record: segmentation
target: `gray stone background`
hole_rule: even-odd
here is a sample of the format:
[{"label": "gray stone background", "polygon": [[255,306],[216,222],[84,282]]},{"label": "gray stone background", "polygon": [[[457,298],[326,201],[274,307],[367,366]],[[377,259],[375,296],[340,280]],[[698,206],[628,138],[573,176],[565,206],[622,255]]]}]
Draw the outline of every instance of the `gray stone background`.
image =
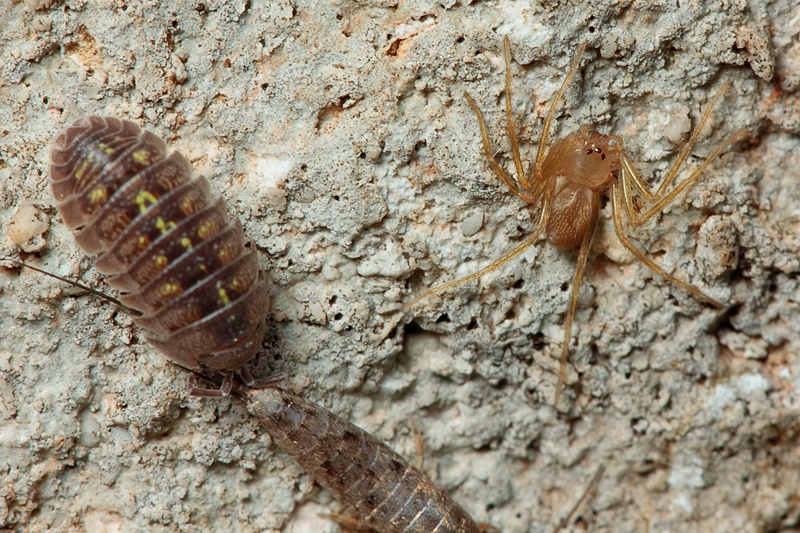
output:
[{"label": "gray stone background", "polygon": [[[607,471],[568,529],[578,531],[787,531],[800,527],[800,327],[798,320],[800,257],[800,9],[794,0],[529,2],[167,1],[0,1],[0,527],[21,531],[338,531],[322,514],[340,508],[231,401],[187,399],[187,376],[150,348],[122,310],[56,280],[12,266],[19,256],[40,267],[105,290],[101,277],[77,246],[51,203],[48,185],[48,149],[57,132],[82,113],[125,116],[162,136],[208,178],[254,241],[270,280],[274,312],[257,372],[285,371],[301,394],[362,426],[411,459],[415,455],[412,421],[425,437],[425,469],[478,519],[507,533],[548,531],[569,511],[601,464]],[[512,39],[514,104],[526,159],[533,159],[543,115],[581,41],[589,41],[582,67],[557,114],[556,136],[589,125],[618,134],[650,183],[657,185],[702,110],[725,79],[733,83],[689,162],[696,165],[726,135],[747,126],[752,136],[713,165],[697,188],[636,234],[637,241],[665,268],[727,303],[723,310],[711,309],[649,271],[620,247],[605,205],[581,294],[564,403],[551,407],[575,256],[541,243],[498,271],[402,314],[399,305],[430,287],[477,270],[525,238],[536,213],[511,195],[490,171],[481,150],[477,121],[462,95],[469,90],[484,111],[500,160],[510,162],[504,130],[502,36]]]}]

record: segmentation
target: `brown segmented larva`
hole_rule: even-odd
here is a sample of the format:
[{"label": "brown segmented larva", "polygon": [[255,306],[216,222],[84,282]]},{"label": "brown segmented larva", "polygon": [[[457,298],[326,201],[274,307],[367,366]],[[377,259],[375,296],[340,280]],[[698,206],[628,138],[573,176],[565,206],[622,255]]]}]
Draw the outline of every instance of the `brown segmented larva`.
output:
[{"label": "brown segmented larva", "polygon": [[50,156],[51,190],[66,225],[74,230],[76,241],[89,254],[100,254],[95,263],[98,270],[109,275],[108,284],[122,291],[121,303],[141,313],[133,320],[148,332],[147,340],[172,360],[185,367],[227,373],[220,394],[228,394],[232,373],[253,358],[265,335],[269,298],[254,252],[248,248],[240,223],[229,220],[224,200],[212,198],[207,180],[201,176],[192,179],[190,165],[178,151],[168,155],[165,141],[127,120],[90,116],[78,119],[56,138]]},{"label": "brown segmented larva", "polygon": [[382,442],[350,422],[291,392],[276,387],[257,389],[234,384],[234,395],[241,399],[250,413],[264,426],[274,441],[300,464],[313,479],[328,490],[342,504],[357,515],[358,519],[380,533],[477,533],[481,530],[465,511],[444,491],[435,486],[427,477]]}]

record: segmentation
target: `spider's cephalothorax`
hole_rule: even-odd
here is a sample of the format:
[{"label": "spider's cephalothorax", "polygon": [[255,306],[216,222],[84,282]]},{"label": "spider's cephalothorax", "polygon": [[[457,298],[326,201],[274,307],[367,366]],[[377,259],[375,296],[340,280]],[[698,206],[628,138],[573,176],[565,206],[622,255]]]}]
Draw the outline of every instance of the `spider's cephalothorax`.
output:
[{"label": "spider's cephalothorax", "polygon": [[556,176],[550,214],[546,228],[547,241],[561,249],[568,249],[579,245],[584,235],[594,226],[600,207],[600,196],[611,183],[614,171],[619,169],[619,150],[620,142],[618,137],[605,135],[582,127],[580,133],[572,133],[554,143],[548,152],[543,164],[542,174]]}]

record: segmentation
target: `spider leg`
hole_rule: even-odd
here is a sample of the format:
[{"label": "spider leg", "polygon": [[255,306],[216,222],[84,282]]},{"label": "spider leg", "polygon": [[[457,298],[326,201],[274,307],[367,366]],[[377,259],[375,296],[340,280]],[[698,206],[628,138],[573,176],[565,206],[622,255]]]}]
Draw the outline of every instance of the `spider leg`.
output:
[{"label": "spider leg", "polygon": [[537,241],[545,229],[547,220],[549,216],[550,206],[549,195],[545,194],[536,228],[522,243],[512,250],[482,269],[477,272],[462,278],[448,282],[437,287],[432,288],[403,305],[401,309],[406,310],[431,295],[440,293],[444,291],[475,280],[492,271],[500,267],[520,254]]},{"label": "spider leg", "polygon": [[649,258],[645,254],[645,253],[632,244],[624,232],[622,217],[622,211],[626,201],[623,197],[626,193],[625,188],[613,183],[610,196],[612,203],[612,217],[614,221],[615,231],[619,240],[628,251],[652,270],[669,281],[675,284],[694,295],[698,299],[719,308],[723,306],[720,302],[708,296],[699,289],[670,275]]},{"label": "spider leg", "polygon": [[417,426],[414,418],[410,418],[410,425],[414,438],[416,453],[413,463],[414,467],[421,471],[424,471],[425,451],[425,445],[423,437]]},{"label": "spider leg", "polygon": [[639,217],[634,218],[632,222],[636,226],[640,226],[672,203],[685,190],[696,183],[702,173],[728,146],[745,138],[748,133],[746,129],[741,129],[732,135],[725,141],[719,145],[699,167],[693,171],[691,175],[668,194],[662,198],[656,193],[657,202]]},{"label": "spider leg", "polygon": [[[478,118],[484,152],[490,166],[495,173],[509,188],[513,194],[528,203],[535,203],[541,194],[532,194],[522,189],[497,162],[494,156],[490,141],[489,140],[488,131],[485,120],[475,101],[469,94],[465,92],[465,97]],[[518,147],[514,157],[518,157]],[[512,151],[515,150],[512,143]]]},{"label": "spider leg", "polygon": [[[730,145],[744,138],[747,133],[746,129],[741,129],[717,146],[701,165],[696,168],[687,178],[671,191],[667,193],[697,142],[704,127],[708,121],[713,108],[731,83],[727,81],[713,98],[688,140],[682,148],[676,161],[670,169],[656,192],[652,192],[647,185],[631,160],[623,151],[620,158],[623,173],[627,173],[630,179],[625,185],[625,197],[627,209],[631,223],[635,227],[640,226],[674,202],[679,195],[697,182],[706,168]],[[631,196],[631,185],[649,202],[655,202],[641,215],[632,209]]]},{"label": "spider leg", "polygon": [[[649,202],[654,202],[656,198],[654,193],[650,191],[648,187],[645,183],[630,157],[623,150],[620,154],[621,172],[623,176],[626,175],[631,179],[625,180],[626,202],[631,195],[631,185]],[[635,213],[634,209],[629,212]]]},{"label": "spider leg", "polygon": [[574,320],[581,283],[587,262],[591,243],[597,223],[595,222],[590,230],[586,232],[582,240],[578,256],[576,269],[572,289],[570,301],[565,322],[565,330],[561,356],[558,381],[553,405],[557,406],[560,398],[566,375],[566,367],[568,359],[572,325]]},{"label": "spider leg", "polygon": [[505,102],[507,125],[507,132],[515,165],[520,188],[527,191],[531,188],[531,183],[525,174],[520,154],[514,119],[512,112],[511,81],[511,70],[510,66],[511,60],[510,44],[508,34],[503,39],[505,66]]},{"label": "spider leg", "polygon": [[558,104],[563,97],[567,87],[571,81],[579,66],[581,58],[588,44],[584,41],[581,45],[577,54],[571,65],[567,75],[552,102],[544,123],[538,147],[534,168],[534,176],[541,176],[542,167],[546,156],[547,146],[549,138],[550,129],[555,116],[556,109]]},{"label": "spider leg", "polygon": [[569,71],[552,102],[544,123],[537,150],[537,154],[534,166],[533,177],[529,179],[523,168],[512,110],[512,99],[510,65],[511,57],[509,38],[505,35],[504,40],[505,79],[505,106],[507,125],[507,132],[518,178],[516,183],[511,177],[497,162],[489,140],[488,131],[485,120],[475,101],[466,91],[465,96],[470,106],[476,114],[479,123],[484,151],[491,168],[497,175],[509,188],[514,195],[529,203],[534,203],[542,194],[547,187],[547,180],[542,180],[541,172],[546,154],[550,131],[557,107],[580,64],[580,60],[588,43],[583,42],[571,65]]},{"label": "spider leg", "polygon": [[726,81],[722,87],[712,99],[697,125],[691,135],[689,139],[682,148],[676,161],[665,177],[663,181],[655,195],[656,198],[661,198],[662,196],[672,183],[676,177],[681,167],[685,162],[694,146],[698,141],[704,127],[708,120],[713,109],[718,101],[730,86],[730,81]]},{"label": "spider leg", "polygon": [[566,528],[572,518],[580,507],[586,500],[587,498],[596,488],[605,471],[606,465],[601,465],[595,472],[595,473],[579,499],[571,509],[568,514],[564,517],[554,529],[552,533],[557,533],[563,529]]}]

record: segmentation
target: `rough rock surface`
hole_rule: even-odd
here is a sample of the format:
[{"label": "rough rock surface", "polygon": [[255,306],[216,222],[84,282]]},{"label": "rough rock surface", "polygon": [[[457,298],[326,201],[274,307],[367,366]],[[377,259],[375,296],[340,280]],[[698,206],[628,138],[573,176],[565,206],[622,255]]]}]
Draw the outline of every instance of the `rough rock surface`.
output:
[{"label": "rough rock surface", "polygon": [[[426,442],[426,468],[475,518],[508,533],[548,531],[569,511],[601,464],[607,471],[570,524],[578,531],[778,531],[800,526],[800,209],[800,71],[799,8],[794,1],[631,2],[277,1],[1,0],[0,6],[0,528],[23,531],[338,531],[338,526],[320,515],[339,508],[231,400],[187,399],[187,377],[145,343],[124,311],[53,279],[13,267],[20,254],[34,265],[103,289],[104,284],[53,208],[48,189],[48,146],[59,130],[82,113],[114,115],[137,121],[182,152],[227,200],[257,246],[269,278],[275,313],[256,372],[285,371],[303,395],[343,415],[413,458],[413,421]],[[540,243],[486,278],[427,301],[403,316],[400,305],[430,287],[475,271],[524,239],[536,215],[500,183],[483,157],[476,119],[462,95],[467,90],[485,113],[499,159],[511,163],[504,126],[502,37],[512,39],[514,103],[525,159],[532,160],[546,109],[581,41],[589,42],[582,68],[559,110],[554,132],[561,136],[587,124],[618,134],[650,183],[656,185],[710,97],[726,79],[733,83],[689,163],[700,161],[725,135],[746,126],[753,134],[710,168],[699,186],[634,236],[661,265],[726,303],[723,310],[711,309],[652,273],[620,247],[605,206],[582,289],[564,400],[556,411],[552,405],[575,255]],[[42,235],[6,233],[21,207]]]}]

